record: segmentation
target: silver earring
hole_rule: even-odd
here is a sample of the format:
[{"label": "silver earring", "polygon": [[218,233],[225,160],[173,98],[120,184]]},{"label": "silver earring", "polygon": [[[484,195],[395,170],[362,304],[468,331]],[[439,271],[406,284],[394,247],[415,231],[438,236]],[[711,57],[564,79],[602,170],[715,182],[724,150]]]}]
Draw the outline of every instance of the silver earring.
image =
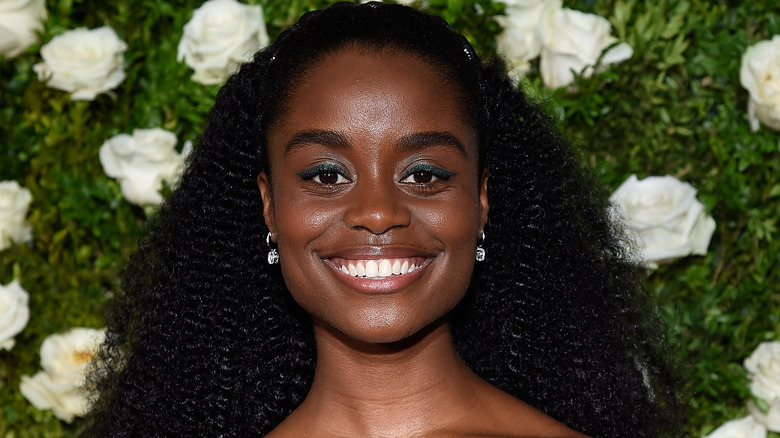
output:
[{"label": "silver earring", "polygon": [[280,257],[276,249],[276,248],[271,247],[271,242],[270,240],[273,234],[269,232],[266,238],[266,242],[270,248],[270,250],[268,253],[267,258],[268,264],[272,265],[278,263],[280,259]]},{"label": "silver earring", "polygon": [[482,246],[485,240],[485,234],[483,230],[481,233],[481,238],[479,242],[478,243],[476,250],[476,260],[480,262],[484,261],[486,257],[486,251]]}]

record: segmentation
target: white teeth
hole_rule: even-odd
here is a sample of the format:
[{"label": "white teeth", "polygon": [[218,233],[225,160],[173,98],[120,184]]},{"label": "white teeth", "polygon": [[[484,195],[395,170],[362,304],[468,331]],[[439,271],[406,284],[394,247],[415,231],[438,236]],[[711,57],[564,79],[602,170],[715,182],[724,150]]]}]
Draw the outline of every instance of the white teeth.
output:
[{"label": "white teeth", "polygon": [[365,260],[351,261],[341,260],[342,265],[338,269],[342,272],[353,277],[357,277],[381,280],[396,275],[403,275],[419,269],[415,262],[410,262],[410,259],[382,259],[378,260]]},{"label": "white teeth", "polygon": [[388,277],[392,275],[392,266],[390,261],[385,259],[386,260],[382,260],[379,264],[379,276],[386,277]]},{"label": "white teeth", "polygon": [[369,260],[366,264],[366,276],[369,277],[377,277],[379,273],[378,265],[376,261],[374,260]]}]

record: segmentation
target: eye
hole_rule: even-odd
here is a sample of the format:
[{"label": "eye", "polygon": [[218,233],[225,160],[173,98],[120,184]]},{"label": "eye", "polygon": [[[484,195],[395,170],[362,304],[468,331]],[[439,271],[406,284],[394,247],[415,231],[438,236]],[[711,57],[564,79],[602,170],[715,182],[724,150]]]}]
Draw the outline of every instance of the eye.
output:
[{"label": "eye", "polygon": [[439,181],[446,181],[456,174],[445,170],[438,167],[426,164],[418,164],[407,170],[403,175],[401,181],[403,183],[426,185]]},{"label": "eye", "polygon": [[417,171],[404,179],[403,182],[410,182],[420,184],[427,184],[433,181],[435,177],[433,174],[427,171]]},{"label": "eye", "polygon": [[337,166],[330,164],[321,164],[298,174],[303,180],[310,180],[323,185],[336,185],[350,182],[350,181],[343,170]]},{"label": "eye", "polygon": [[344,176],[336,172],[332,171],[323,171],[314,176],[312,179],[313,180],[320,183],[325,184],[331,185],[344,183],[348,181]]}]

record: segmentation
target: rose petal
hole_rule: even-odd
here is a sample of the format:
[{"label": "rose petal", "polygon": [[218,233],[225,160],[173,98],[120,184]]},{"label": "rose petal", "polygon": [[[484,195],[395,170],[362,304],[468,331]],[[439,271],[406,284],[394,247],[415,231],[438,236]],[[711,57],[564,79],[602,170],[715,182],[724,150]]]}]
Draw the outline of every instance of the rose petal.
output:
[{"label": "rose petal", "polygon": [[26,219],[27,214],[32,198],[31,194],[29,190],[20,186],[17,181],[2,181],[0,184],[0,251],[10,247],[12,243],[19,243],[31,241],[32,236],[32,230]]},{"label": "rose petal", "polygon": [[767,434],[766,428],[755,420],[752,416],[748,416],[741,419],[733,420],[723,424],[704,438],[766,438]]},{"label": "rose petal", "polygon": [[630,236],[638,245],[641,259],[648,267],[653,268],[660,262],[667,262],[692,254],[705,255],[715,228],[715,220],[705,213],[705,208],[696,198],[696,190],[690,184],[682,182],[671,176],[657,177],[648,177],[640,181],[632,174],[610,197]]},{"label": "rose petal", "polygon": [[177,61],[183,61],[195,71],[192,78],[196,82],[207,85],[220,83],[237,70],[241,63],[251,60],[254,53],[269,42],[261,5],[248,5],[232,0],[209,0],[194,11],[191,20],[185,24],[182,37],[177,48]]},{"label": "rose petal", "polygon": [[13,337],[20,333],[25,327],[29,319],[29,295],[21,286],[17,280],[15,280],[4,286],[0,286],[0,349],[5,349],[10,350],[15,344]]},{"label": "rose petal", "polygon": [[780,397],[780,342],[776,341],[774,342],[762,342],[744,362],[744,366],[748,372],[748,376],[751,380],[750,388],[755,396],[767,400],[772,400]]},{"label": "rose petal", "polygon": [[764,425],[769,431],[776,432],[780,432],[780,398],[776,398],[771,401],[769,410],[765,413],[758,408],[753,401],[748,401],[747,407],[752,416],[756,419],[756,421]]},{"label": "rose petal", "polygon": [[7,59],[13,58],[23,53],[29,46],[38,42],[37,31],[43,30],[43,22],[46,16],[45,0],[21,0],[0,2],[0,54]]},{"label": "rose petal", "polygon": [[757,131],[762,123],[771,129],[780,130],[780,35],[776,35],[770,40],[761,41],[748,48],[743,55],[740,70],[740,83],[749,92],[748,107],[748,116],[751,130]]},{"label": "rose petal", "polygon": [[51,409],[56,417],[70,424],[76,416],[82,416],[86,413],[88,402],[85,393],[80,388],[68,383],[55,383],[45,372],[39,372],[32,376],[22,376],[19,389],[22,395],[34,406],[40,410]]},{"label": "rose petal", "polygon": [[48,43],[42,46],[40,53],[43,61],[32,67],[40,80],[46,82],[49,87],[71,92],[71,100],[93,100],[98,94],[105,93],[119,85],[125,78],[123,67],[123,54],[128,45],[118,37],[113,29],[107,26],[94,29],[76,28],[56,36]]},{"label": "rose petal", "polygon": [[[607,20],[600,16],[566,8],[562,8],[550,17],[549,25],[537,27],[543,46],[541,53],[540,69],[543,81],[549,88],[558,88],[572,84],[576,73],[586,77],[593,74],[595,66],[604,50],[615,43],[617,39],[611,35],[611,26]],[[600,64],[603,66],[628,59],[634,52],[625,42],[611,48],[605,55]]]},{"label": "rose petal", "polygon": [[551,26],[549,22],[552,16],[562,8],[562,0],[529,0],[525,1],[507,1],[506,15],[496,17],[496,21],[501,25],[504,30],[497,38],[498,52],[513,65],[522,65],[539,56],[542,49],[542,42],[540,36],[540,27],[545,28]]},{"label": "rose petal", "polygon": [[142,206],[159,204],[163,199],[159,192],[162,187],[163,179],[172,185],[176,183],[184,160],[183,154],[177,153],[175,148],[177,141],[174,133],[158,128],[134,130],[132,135],[124,134],[118,134],[106,140],[99,150],[100,161],[107,175],[117,179],[120,185],[123,195],[128,202]]}]

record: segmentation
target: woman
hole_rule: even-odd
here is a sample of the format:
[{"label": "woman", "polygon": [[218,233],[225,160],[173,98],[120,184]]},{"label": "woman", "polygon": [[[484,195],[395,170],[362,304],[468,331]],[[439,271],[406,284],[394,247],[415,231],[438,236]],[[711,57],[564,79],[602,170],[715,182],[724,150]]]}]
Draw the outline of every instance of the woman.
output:
[{"label": "woman", "polygon": [[99,394],[87,431],[93,436],[475,436],[640,437],[680,435],[679,407],[673,379],[647,297],[606,215],[604,197],[581,171],[576,158],[553,124],[510,83],[500,62],[481,63],[467,42],[440,20],[400,5],[340,4],[307,15],[231,78],[221,92],[179,187],[161,209],[125,270],[123,289],[110,313],[108,337],[96,375]]}]

